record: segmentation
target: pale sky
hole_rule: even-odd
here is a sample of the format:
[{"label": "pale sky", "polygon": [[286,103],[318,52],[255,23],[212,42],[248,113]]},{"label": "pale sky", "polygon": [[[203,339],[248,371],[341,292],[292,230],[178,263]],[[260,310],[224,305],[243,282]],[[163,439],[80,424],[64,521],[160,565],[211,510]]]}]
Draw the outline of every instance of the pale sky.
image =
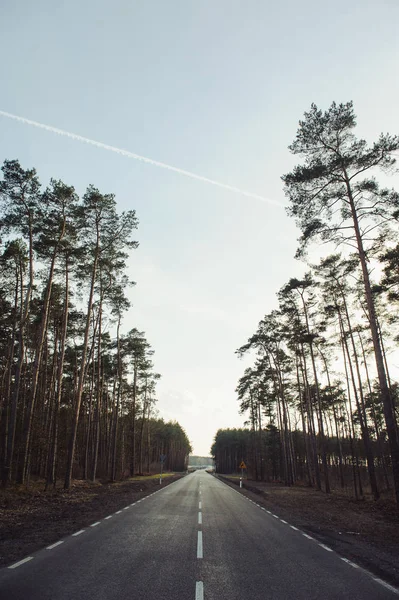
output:
[{"label": "pale sky", "polygon": [[[154,0],[71,0],[67,2],[2,0],[0,11],[1,90],[0,109],[178,167],[284,204],[285,200],[280,177],[297,162],[287,150],[295,135],[299,120],[313,101],[325,110],[333,102],[354,101],[361,136],[372,142],[382,132],[399,133],[399,1],[393,0],[280,1],[254,0]],[[131,256],[130,275],[138,284],[130,294],[133,305],[123,327],[144,330],[155,351],[155,368],[163,375],[158,390],[160,417],[179,420],[193,443],[195,454],[208,455],[216,429],[243,425],[234,390],[245,366],[233,353],[253,332],[262,316],[277,306],[275,293],[288,279],[301,273],[305,267],[293,259],[299,232],[282,207],[245,196],[0,116],[0,160],[18,158],[24,168],[36,167],[43,185],[52,177],[64,180],[82,194],[90,182],[104,193],[115,192],[120,210],[135,208],[140,222],[137,238],[141,245]]]}]

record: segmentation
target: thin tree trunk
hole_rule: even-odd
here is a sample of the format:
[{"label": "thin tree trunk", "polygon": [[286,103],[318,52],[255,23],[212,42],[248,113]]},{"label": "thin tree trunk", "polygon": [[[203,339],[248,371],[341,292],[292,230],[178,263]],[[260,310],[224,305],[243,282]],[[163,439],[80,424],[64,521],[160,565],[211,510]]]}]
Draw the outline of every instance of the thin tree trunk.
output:
[{"label": "thin tree trunk", "polygon": [[77,434],[81,403],[83,391],[84,379],[86,368],[86,361],[89,335],[95,284],[99,254],[99,231],[97,227],[97,242],[92,269],[90,290],[86,318],[86,322],[80,370],[75,405],[75,411],[72,424],[72,429],[69,442],[65,475],[64,488],[69,490],[71,483],[74,457]]},{"label": "thin tree trunk", "polygon": [[11,395],[12,371],[13,361],[14,359],[18,306],[19,286],[23,279],[22,266],[22,262],[20,258],[20,263],[15,271],[16,279],[14,298],[14,313],[15,317],[13,323],[13,327],[10,345],[9,361],[9,365],[7,381],[7,386],[5,392],[5,396],[10,406],[9,416],[7,414],[6,429],[6,433],[4,441],[4,459],[2,475],[2,486],[5,487],[10,482],[11,476],[12,462],[14,450],[17,411],[18,397],[18,393]]},{"label": "thin tree trunk", "polygon": [[52,256],[49,273],[47,281],[45,297],[43,307],[41,325],[40,323],[37,347],[34,360],[32,380],[32,390],[29,398],[26,415],[23,428],[23,446],[24,444],[23,457],[18,476],[19,483],[24,483],[26,475],[26,471],[31,442],[32,422],[37,393],[40,369],[44,344],[48,326],[48,319],[56,259],[58,252],[59,246],[65,233],[66,219],[64,218],[62,229],[54,249]]},{"label": "thin tree trunk", "polygon": [[374,350],[377,370],[386,425],[390,448],[394,484],[396,501],[399,506],[399,444],[397,434],[397,426],[389,389],[379,334],[377,324],[377,319],[367,263],[367,258],[364,250],[362,236],[360,230],[357,213],[349,178],[345,169],[344,170],[345,182],[350,205],[355,232],[359,256],[362,272],[371,332]]}]

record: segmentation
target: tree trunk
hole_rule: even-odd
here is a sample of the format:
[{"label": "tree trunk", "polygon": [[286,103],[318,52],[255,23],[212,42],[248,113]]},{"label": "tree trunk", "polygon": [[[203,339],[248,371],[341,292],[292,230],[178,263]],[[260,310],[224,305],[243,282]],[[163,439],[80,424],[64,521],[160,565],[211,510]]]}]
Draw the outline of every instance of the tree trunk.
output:
[{"label": "tree trunk", "polygon": [[[326,493],[331,493],[330,486],[327,459],[325,437],[324,430],[322,409],[318,379],[312,341],[310,341],[309,346],[312,366],[315,384],[316,396],[318,407],[318,415],[319,417],[318,422],[323,466],[325,479],[325,489]],[[306,328],[309,337],[311,340],[311,335],[306,304],[302,293],[300,294],[303,306]]]},{"label": "tree trunk", "polygon": [[362,238],[359,225],[357,212],[348,176],[345,169],[344,171],[346,188],[350,204],[352,216],[356,237],[358,252],[362,270],[365,293],[375,357],[383,407],[390,448],[394,486],[397,505],[399,505],[399,444],[397,434],[397,427],[389,389],[377,324],[377,320],[375,307],[367,264],[367,258],[364,250]]},{"label": "tree trunk", "polygon": [[[22,268],[22,262],[20,258],[20,262],[15,272],[16,278],[14,301],[14,306],[15,318],[13,324],[13,330],[10,344],[9,365],[7,381],[6,398],[10,405],[10,412],[6,426],[7,428],[7,434],[4,441],[4,459],[2,475],[2,486],[5,488],[11,479],[12,462],[14,453],[15,433],[16,429],[17,411],[19,388],[18,382],[18,390],[11,395],[12,371],[17,324],[18,300],[20,283],[22,288],[23,275]],[[22,292],[21,294],[21,304],[22,302]],[[20,342],[21,344],[21,335]]]},{"label": "tree trunk", "polygon": [[66,219],[64,218],[62,230],[56,244],[52,255],[49,273],[47,281],[45,297],[43,307],[41,324],[40,325],[37,345],[33,367],[32,384],[32,390],[29,399],[23,429],[23,442],[24,448],[22,457],[22,461],[19,468],[18,483],[24,483],[26,475],[26,471],[31,442],[32,422],[36,399],[43,348],[48,326],[48,318],[55,266],[55,263],[60,243],[65,233]]},{"label": "tree trunk", "polygon": [[84,379],[86,368],[86,362],[90,325],[91,317],[93,306],[94,289],[96,278],[99,253],[99,232],[97,229],[97,242],[92,269],[90,290],[86,318],[83,347],[77,391],[75,403],[75,411],[72,424],[72,428],[68,448],[67,460],[64,485],[64,489],[69,489],[71,484],[74,457],[77,434],[81,403],[83,391]]}]

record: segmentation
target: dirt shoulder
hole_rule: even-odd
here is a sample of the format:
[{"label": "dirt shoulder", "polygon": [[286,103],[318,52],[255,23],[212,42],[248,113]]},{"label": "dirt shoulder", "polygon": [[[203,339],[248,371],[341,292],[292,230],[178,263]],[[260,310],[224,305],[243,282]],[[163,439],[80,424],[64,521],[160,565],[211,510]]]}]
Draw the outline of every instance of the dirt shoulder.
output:
[{"label": "dirt shoulder", "polygon": [[[379,577],[399,587],[399,511],[391,500],[387,500],[355,502],[349,498],[333,494],[329,495],[304,487],[294,487],[288,488],[281,485],[255,482],[244,480],[242,493],[295,526],[306,532],[332,548],[340,555],[347,558],[369,570]],[[235,488],[239,487],[239,478],[217,475],[221,479]]]},{"label": "dirt shoulder", "polygon": [[[111,484],[91,483],[75,480],[70,490],[57,489],[53,491],[43,492],[43,482],[36,482],[30,489],[12,488],[0,491],[0,567],[11,564],[42,548],[55,542],[62,538],[90,525],[94,522],[151,493],[160,487],[158,478],[150,478],[142,477]],[[184,476],[184,474],[164,474],[162,485],[163,487]]]}]

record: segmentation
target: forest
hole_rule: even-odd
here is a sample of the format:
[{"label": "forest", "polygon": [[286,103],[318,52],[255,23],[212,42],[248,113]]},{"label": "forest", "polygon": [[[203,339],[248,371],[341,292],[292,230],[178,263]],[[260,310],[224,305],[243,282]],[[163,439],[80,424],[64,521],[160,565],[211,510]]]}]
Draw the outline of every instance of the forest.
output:
[{"label": "forest", "polygon": [[301,233],[296,257],[304,263],[304,276],[290,278],[278,291],[276,308],[261,319],[256,330],[237,351],[237,355],[251,361],[239,381],[236,389],[241,414],[247,415],[246,428],[218,430],[212,449],[217,471],[224,473],[237,472],[241,459],[246,462],[249,477],[258,480],[279,481],[288,486],[300,483],[328,492],[341,489],[359,499],[369,493],[376,501],[383,492],[399,500],[398,384],[394,375],[398,355],[399,249],[398,239],[399,195],[390,185],[390,176],[397,174],[395,164],[399,146],[399,137],[383,134],[371,146],[355,136],[356,119],[353,102],[344,104],[333,103],[325,113],[313,104],[300,123],[290,151],[302,161],[282,178],[289,203],[287,213],[294,219]]},{"label": "forest", "polygon": [[47,489],[61,482],[67,490],[73,478],[111,481],[159,469],[160,454],[166,454],[165,470],[185,470],[191,447],[186,434],[178,422],[165,422],[156,412],[156,385],[160,375],[154,371],[152,359],[154,352],[143,331],[133,328],[128,331],[124,323],[131,307],[127,292],[134,283],[127,276],[129,257],[139,243],[133,237],[139,221],[134,210],[119,213],[114,195],[102,193],[91,185],[80,199],[72,186],[54,179],[43,189],[35,169],[24,169],[17,160],[5,160],[0,188],[0,465],[2,486],[12,483],[27,484],[33,478],[42,479]]}]

